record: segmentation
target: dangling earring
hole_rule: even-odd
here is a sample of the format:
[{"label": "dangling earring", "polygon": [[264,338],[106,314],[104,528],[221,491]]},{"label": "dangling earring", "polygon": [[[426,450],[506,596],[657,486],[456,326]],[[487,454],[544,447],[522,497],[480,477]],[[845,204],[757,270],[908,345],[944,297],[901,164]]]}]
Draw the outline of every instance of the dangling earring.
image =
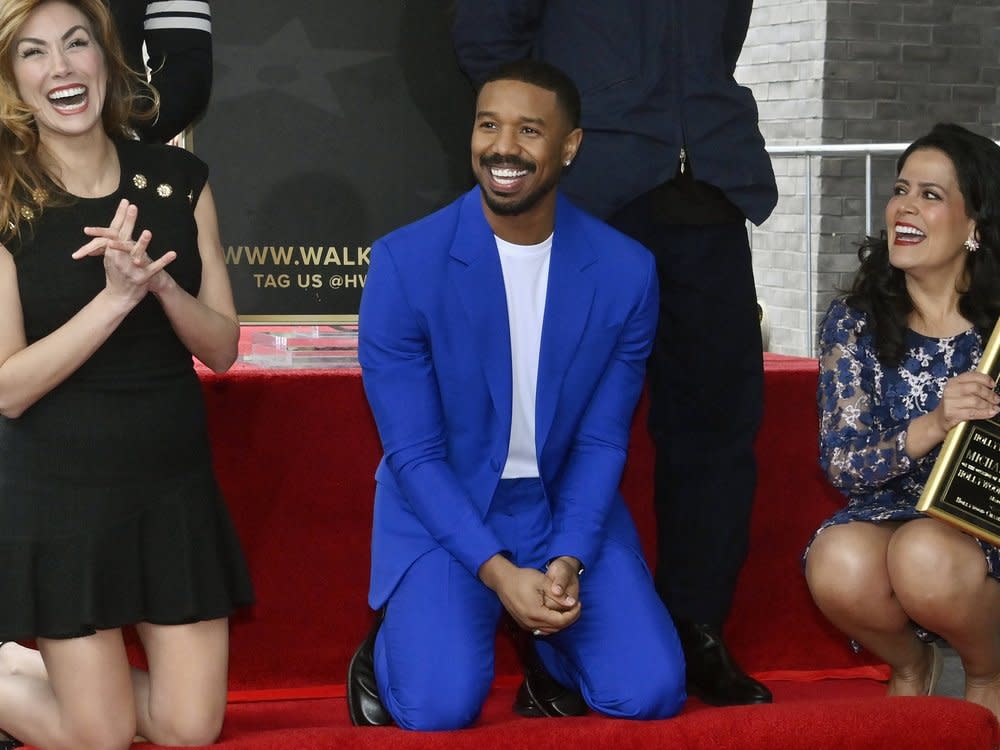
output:
[{"label": "dangling earring", "polygon": [[972,237],[969,237],[963,244],[964,249],[970,253],[974,253],[979,250],[980,245],[978,241]]}]

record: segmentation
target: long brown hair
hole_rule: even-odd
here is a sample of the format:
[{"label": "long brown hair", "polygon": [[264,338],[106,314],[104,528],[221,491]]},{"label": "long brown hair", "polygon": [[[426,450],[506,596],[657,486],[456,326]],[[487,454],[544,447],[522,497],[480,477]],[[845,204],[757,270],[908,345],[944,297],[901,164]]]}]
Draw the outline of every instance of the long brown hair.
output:
[{"label": "long brown hair", "polygon": [[19,31],[35,9],[49,2],[63,2],[78,9],[88,20],[93,38],[103,53],[107,75],[107,91],[101,115],[104,129],[112,137],[135,137],[129,121],[154,118],[158,111],[158,96],[154,90],[152,106],[140,105],[139,99],[149,97],[140,93],[140,74],[127,66],[114,21],[104,0],[1,0],[0,5],[0,240],[20,235],[23,225],[36,219],[46,207],[57,204],[59,197],[46,188],[51,182],[42,166],[39,154],[40,140],[33,112],[23,101],[18,91],[13,70],[13,59]]}]

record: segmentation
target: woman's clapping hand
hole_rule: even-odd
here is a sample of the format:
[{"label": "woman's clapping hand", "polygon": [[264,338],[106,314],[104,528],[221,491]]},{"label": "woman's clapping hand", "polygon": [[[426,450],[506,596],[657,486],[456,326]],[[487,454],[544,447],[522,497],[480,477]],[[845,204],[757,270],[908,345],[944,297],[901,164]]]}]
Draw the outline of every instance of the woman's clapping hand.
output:
[{"label": "woman's clapping hand", "polygon": [[138,302],[149,291],[156,292],[158,288],[168,282],[168,277],[160,272],[176,258],[176,253],[170,250],[154,262],[146,252],[153,235],[147,230],[143,230],[137,239],[132,239],[138,215],[138,207],[124,199],[120,203],[112,220],[108,227],[84,227],[84,234],[94,238],[72,254],[74,260],[92,256],[103,256],[108,290]]}]

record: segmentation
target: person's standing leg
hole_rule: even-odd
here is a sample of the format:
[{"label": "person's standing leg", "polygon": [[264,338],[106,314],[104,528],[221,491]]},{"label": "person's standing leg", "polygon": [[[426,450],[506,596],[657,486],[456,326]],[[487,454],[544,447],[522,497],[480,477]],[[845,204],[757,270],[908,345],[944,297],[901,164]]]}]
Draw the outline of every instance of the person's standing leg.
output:
[{"label": "person's standing leg", "polygon": [[649,428],[656,448],[654,499],[658,528],[657,589],[677,624],[687,657],[689,689],[710,703],[721,704],[769,702],[770,692],[742,672],[729,656],[720,633],[730,608],[737,577],[747,554],[751,506],[757,478],[753,444],[763,411],[763,368],[759,321],[749,245],[744,224],[686,225],[659,223],[653,218],[647,195],[618,212],[611,223],[647,246],[656,258],[660,289],[660,318],[648,372],[650,400]]},{"label": "person's standing leg", "polygon": [[746,558],[756,473],[753,444],[761,419],[763,403],[763,370],[761,340],[749,246],[744,223],[664,228],[664,239],[656,248],[661,287],[662,313],[650,369],[652,396],[650,426],[657,449],[654,503],[657,511],[659,550],[656,580],[659,591],[675,619],[687,659],[689,690],[708,702],[721,705],[767,702],[772,698],[765,687],[745,674],[732,660],[722,640],[722,626],[730,610],[738,574]]},{"label": "person's standing leg", "polygon": [[753,444],[762,414],[763,386],[762,351],[749,250],[744,225],[665,226],[662,243],[653,249],[657,257],[661,287],[662,313],[650,369],[651,405],[650,426],[657,448],[655,499],[662,543],[657,568],[657,585],[674,617],[720,626],[729,612],[737,576],[747,554],[750,514],[756,478]]}]

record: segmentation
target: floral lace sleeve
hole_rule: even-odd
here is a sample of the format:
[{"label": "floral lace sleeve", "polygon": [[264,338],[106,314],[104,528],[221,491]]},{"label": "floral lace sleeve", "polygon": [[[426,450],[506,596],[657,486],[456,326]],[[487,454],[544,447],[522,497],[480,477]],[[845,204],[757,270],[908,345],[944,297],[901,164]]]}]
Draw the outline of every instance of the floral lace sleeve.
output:
[{"label": "floral lace sleeve", "polygon": [[882,368],[870,346],[870,337],[862,335],[865,327],[864,316],[848,307],[842,300],[837,300],[831,306],[823,322],[820,335],[820,374],[818,394],[820,417],[820,463],[833,485],[847,492],[871,490],[912,469],[913,462],[905,452],[908,422],[893,420],[886,409],[875,409],[880,399],[878,390],[882,380]]}]

